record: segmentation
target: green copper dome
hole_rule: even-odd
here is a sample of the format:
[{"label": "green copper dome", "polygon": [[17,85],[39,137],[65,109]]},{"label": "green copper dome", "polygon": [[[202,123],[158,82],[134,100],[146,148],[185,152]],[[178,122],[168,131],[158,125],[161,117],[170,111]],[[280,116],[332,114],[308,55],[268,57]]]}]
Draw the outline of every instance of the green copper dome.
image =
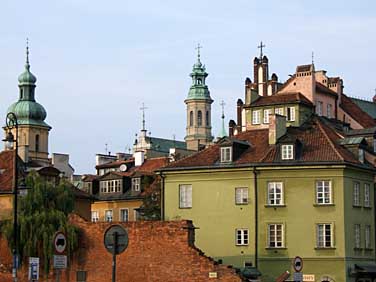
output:
[{"label": "green copper dome", "polygon": [[20,84],[35,84],[37,80],[37,79],[30,71],[30,65],[27,63],[25,66],[25,70],[20,76],[19,74],[18,80]]},{"label": "green copper dome", "polygon": [[197,61],[193,66],[192,72],[190,75],[192,78],[192,84],[189,91],[187,99],[189,100],[192,99],[204,99],[211,100],[210,93],[208,87],[205,83],[206,78],[208,74],[204,65],[201,63],[200,59],[200,55],[198,52],[198,56]]}]

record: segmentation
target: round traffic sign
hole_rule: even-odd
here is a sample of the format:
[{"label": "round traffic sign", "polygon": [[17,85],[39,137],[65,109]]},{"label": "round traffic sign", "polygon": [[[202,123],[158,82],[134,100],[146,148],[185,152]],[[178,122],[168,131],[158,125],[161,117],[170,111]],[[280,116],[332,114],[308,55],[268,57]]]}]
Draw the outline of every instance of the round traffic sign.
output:
[{"label": "round traffic sign", "polygon": [[111,225],[106,231],[104,235],[104,243],[105,247],[111,254],[115,254],[116,255],[122,253],[128,246],[128,234],[127,232],[122,226],[118,225]]},{"label": "round traffic sign", "polygon": [[66,249],[67,244],[66,235],[62,232],[57,232],[54,237],[54,243],[55,251],[60,254],[64,253],[64,252]]},{"label": "round traffic sign", "polygon": [[297,256],[296,256],[293,261],[293,267],[296,272],[301,272],[303,268],[303,261],[301,257]]}]

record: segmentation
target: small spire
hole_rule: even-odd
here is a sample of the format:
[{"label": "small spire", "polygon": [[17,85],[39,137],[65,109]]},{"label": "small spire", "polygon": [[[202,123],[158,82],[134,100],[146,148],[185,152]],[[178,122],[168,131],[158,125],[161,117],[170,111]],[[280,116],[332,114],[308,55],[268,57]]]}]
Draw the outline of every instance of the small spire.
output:
[{"label": "small spire", "polygon": [[145,110],[149,108],[145,107],[144,103],[142,103],[142,107],[139,109],[142,110],[142,131],[146,131],[145,124]]},{"label": "small spire", "polygon": [[260,59],[262,59],[263,55],[263,47],[266,47],[266,45],[262,43],[264,42],[261,41],[259,46],[258,47],[260,50]]},{"label": "small spire", "polygon": [[201,64],[200,57],[200,49],[203,48],[200,44],[199,42],[196,48],[195,48],[197,51],[197,63],[200,64]]},{"label": "small spire", "polygon": [[314,54],[313,50],[311,55],[312,61],[312,65],[314,65]]},{"label": "small spire", "polygon": [[26,62],[25,66],[27,70],[28,68],[28,71],[30,67],[29,60],[29,40],[30,39],[26,38]]},{"label": "small spire", "polygon": [[225,128],[225,117],[224,110],[225,102],[222,100],[220,104],[222,108],[222,117],[221,115],[222,121],[222,128],[220,134],[219,138],[220,137],[221,138],[227,136],[227,134]]}]

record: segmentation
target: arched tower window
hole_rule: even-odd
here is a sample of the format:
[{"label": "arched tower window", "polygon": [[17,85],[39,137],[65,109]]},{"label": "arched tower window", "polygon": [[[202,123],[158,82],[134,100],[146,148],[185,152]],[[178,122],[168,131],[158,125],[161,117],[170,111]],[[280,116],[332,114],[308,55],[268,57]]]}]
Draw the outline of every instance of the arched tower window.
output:
[{"label": "arched tower window", "polygon": [[35,137],[35,151],[38,152],[39,152],[40,142],[39,144],[40,140],[39,135],[38,133]]},{"label": "arched tower window", "polygon": [[197,84],[200,85],[202,84],[202,79],[200,78],[197,79]]},{"label": "arched tower window", "polygon": [[198,126],[202,126],[202,112],[200,111],[198,111],[197,118],[197,122]]},{"label": "arched tower window", "polygon": [[206,126],[209,126],[209,111],[206,111]]},{"label": "arched tower window", "polygon": [[190,111],[189,121],[189,125],[192,126],[193,126],[193,111]]},{"label": "arched tower window", "polygon": [[20,99],[23,99],[23,89],[21,87],[20,92]]}]

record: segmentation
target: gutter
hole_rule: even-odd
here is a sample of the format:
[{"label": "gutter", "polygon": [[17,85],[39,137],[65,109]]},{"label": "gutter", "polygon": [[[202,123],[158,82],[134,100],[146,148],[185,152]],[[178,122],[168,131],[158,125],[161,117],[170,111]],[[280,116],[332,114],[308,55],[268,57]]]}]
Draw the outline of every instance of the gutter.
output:
[{"label": "gutter", "polygon": [[257,174],[259,173],[256,168],[257,167],[253,167],[254,185],[254,189],[255,207],[255,248],[255,266],[257,269],[258,265],[258,193],[257,178]]}]

